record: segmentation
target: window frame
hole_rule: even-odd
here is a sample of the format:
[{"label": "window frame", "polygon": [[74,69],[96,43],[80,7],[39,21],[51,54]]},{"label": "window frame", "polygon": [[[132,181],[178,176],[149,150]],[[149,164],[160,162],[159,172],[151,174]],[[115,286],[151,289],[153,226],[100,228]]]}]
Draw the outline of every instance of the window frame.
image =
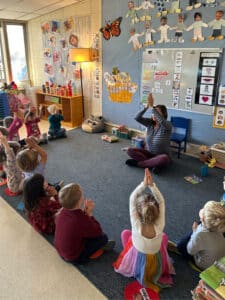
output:
[{"label": "window frame", "polygon": [[8,40],[7,29],[7,25],[21,25],[23,29],[24,45],[25,52],[25,56],[27,67],[27,71],[28,79],[25,81],[30,81],[29,62],[28,52],[27,35],[27,22],[14,20],[0,19],[0,27],[2,28],[0,40],[2,45],[1,48],[3,60],[5,76],[6,77],[5,81],[8,82],[12,82],[13,80],[12,69],[10,60],[10,56]]}]

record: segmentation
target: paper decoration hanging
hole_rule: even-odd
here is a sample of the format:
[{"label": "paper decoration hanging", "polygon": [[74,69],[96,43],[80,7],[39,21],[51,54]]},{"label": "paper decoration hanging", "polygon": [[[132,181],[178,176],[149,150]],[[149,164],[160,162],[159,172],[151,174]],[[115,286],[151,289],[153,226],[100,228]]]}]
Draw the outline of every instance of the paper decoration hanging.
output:
[{"label": "paper decoration hanging", "polygon": [[208,26],[212,28],[212,34],[207,38],[212,41],[216,39],[221,40],[225,37],[222,34],[222,26],[225,26],[225,20],[223,19],[222,18],[224,14],[225,13],[221,10],[218,10],[215,15],[215,19],[213,20],[208,23]]},{"label": "paper decoration hanging", "polygon": [[117,37],[120,35],[121,31],[120,25],[122,21],[122,17],[120,17],[116,19],[111,23],[108,21],[107,20],[105,24],[101,29],[100,27],[100,31],[103,35],[103,37],[105,40],[109,40],[112,37],[114,36]]},{"label": "paper decoration hanging", "polygon": [[107,72],[104,74],[104,78],[106,86],[108,91],[109,99],[114,102],[125,103],[130,103],[132,100],[133,95],[135,94],[138,88],[137,84],[131,81],[130,75],[126,72],[120,72],[116,67],[117,71],[113,72],[115,74],[111,74]]},{"label": "paper decoration hanging", "polygon": [[174,14],[172,13],[176,13],[180,14],[181,12],[180,6],[180,2],[179,0],[177,1],[172,1],[171,5],[169,9],[169,13]]},{"label": "paper decoration hanging", "polygon": [[202,20],[202,14],[200,12],[196,12],[194,15],[194,22],[185,30],[189,31],[193,29],[193,35],[192,42],[194,42],[194,43],[198,41],[200,42],[204,41],[204,38],[202,34],[202,27],[208,27],[208,24],[204,23]]},{"label": "paper decoration hanging", "polygon": [[138,9],[138,7],[135,7],[134,2],[135,1],[128,1],[128,11],[126,15],[125,14],[125,18],[130,18],[131,25],[132,24],[134,24],[139,22],[139,18],[137,12],[136,12]]},{"label": "paper decoration hanging", "polygon": [[142,48],[142,44],[139,41],[139,37],[143,36],[144,34],[144,32],[140,33],[136,33],[136,32],[135,28],[131,28],[130,31],[130,39],[128,40],[128,44],[132,42],[133,46],[133,50],[135,51],[141,48]]},{"label": "paper decoration hanging", "polygon": [[147,0],[144,0],[138,8],[138,10],[141,10],[142,12],[142,16],[141,14],[140,20],[144,22],[149,21],[151,20],[150,11],[150,10],[154,8],[154,5],[150,2],[152,1]]}]

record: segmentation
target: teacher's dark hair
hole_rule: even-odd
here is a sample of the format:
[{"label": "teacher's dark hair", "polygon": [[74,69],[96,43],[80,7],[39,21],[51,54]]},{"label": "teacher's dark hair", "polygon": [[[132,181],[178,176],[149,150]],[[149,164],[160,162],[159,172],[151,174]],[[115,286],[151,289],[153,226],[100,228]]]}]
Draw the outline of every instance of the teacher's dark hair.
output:
[{"label": "teacher's dark hair", "polygon": [[166,118],[167,120],[168,115],[166,106],[164,105],[157,105],[156,108],[159,108],[165,120]]}]

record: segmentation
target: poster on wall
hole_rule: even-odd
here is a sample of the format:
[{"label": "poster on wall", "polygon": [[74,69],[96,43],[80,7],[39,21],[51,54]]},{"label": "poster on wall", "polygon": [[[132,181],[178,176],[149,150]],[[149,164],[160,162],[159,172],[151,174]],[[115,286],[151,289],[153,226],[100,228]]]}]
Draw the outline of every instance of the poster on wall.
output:
[{"label": "poster on wall", "polygon": [[198,74],[196,91],[195,104],[206,105],[210,106],[215,105],[218,92],[218,86],[220,71],[220,65],[222,64],[221,59],[222,61],[222,51],[220,52],[202,52],[200,53],[199,66],[199,70]]},{"label": "poster on wall", "polygon": [[111,74],[109,72],[105,72],[104,75],[104,80],[107,88],[109,100],[113,102],[124,103],[130,103],[132,100],[133,96],[136,92],[138,88],[138,85],[134,82],[132,82],[132,80],[130,76],[127,72],[120,72],[117,68],[113,68],[113,70]]},{"label": "poster on wall", "polygon": [[214,128],[218,128],[225,129],[225,109],[224,107],[220,107],[216,106],[214,110],[213,125]]},{"label": "poster on wall", "polygon": [[92,36],[87,34],[90,28],[90,16],[84,16],[80,17],[70,17],[64,20],[52,20],[46,21],[41,24],[42,36],[43,50],[44,64],[43,68],[45,76],[45,80],[53,85],[57,85],[66,86],[71,81],[75,84],[79,84],[78,82],[80,79],[75,76],[76,63],[69,62],[68,57],[69,49],[79,47],[89,47],[90,45]]},{"label": "poster on wall", "polygon": [[220,86],[219,90],[219,94],[217,104],[221,106],[225,106],[225,86]]}]

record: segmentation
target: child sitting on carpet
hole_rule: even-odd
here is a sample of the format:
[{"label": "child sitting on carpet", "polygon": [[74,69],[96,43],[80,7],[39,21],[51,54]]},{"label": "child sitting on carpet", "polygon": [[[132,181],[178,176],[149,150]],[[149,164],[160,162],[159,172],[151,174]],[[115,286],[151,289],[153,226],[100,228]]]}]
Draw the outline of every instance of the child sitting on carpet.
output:
[{"label": "child sitting on carpet", "polygon": [[151,288],[157,292],[159,291],[160,287],[169,287],[173,282],[170,274],[175,274],[169,257],[167,251],[167,245],[168,239],[165,233],[163,233],[165,222],[165,209],[164,198],[153,181],[151,174],[149,169],[145,169],[144,181],[133,191],[130,197],[130,203],[129,207],[130,211],[130,218],[132,230],[124,230],[121,235],[122,244],[124,248],[116,261],[113,265],[116,272],[128,277],[135,277],[143,287]]},{"label": "child sitting on carpet", "polygon": [[41,134],[40,129],[38,123],[40,122],[42,110],[42,106],[40,104],[39,108],[39,112],[37,115],[37,110],[35,107],[31,106],[29,107],[28,111],[25,112],[24,122],[26,127],[27,135],[27,137],[34,137],[38,144],[39,143],[47,143],[47,134],[45,133]]},{"label": "child sitting on carpet", "polygon": [[3,170],[4,170],[6,174],[7,182],[8,189],[5,190],[5,193],[9,196],[13,194],[17,194],[21,192],[23,187],[23,181],[24,179],[23,174],[19,167],[17,166],[16,161],[16,155],[20,148],[20,147],[19,143],[11,141],[12,142],[8,142],[6,136],[4,136],[1,132],[0,134],[0,140],[1,144],[0,151],[0,162],[3,166]]},{"label": "child sitting on carpet", "polygon": [[18,153],[17,158],[17,163],[21,170],[23,171],[25,179],[26,179],[37,173],[44,175],[47,159],[47,154],[45,150],[41,147],[40,147],[31,137],[26,139],[26,143],[28,147],[28,148],[23,150]]},{"label": "child sitting on carpet", "polygon": [[169,250],[180,253],[188,260],[192,263],[193,261],[200,270],[204,270],[213,264],[217,260],[224,256],[225,256],[225,239],[222,232],[225,232],[225,209],[224,202],[208,201],[200,211],[199,215],[201,223],[194,222],[192,226],[192,231],[185,236],[176,244],[169,242]]},{"label": "child sitting on carpet", "polygon": [[50,125],[48,133],[49,135],[49,139],[52,139],[66,137],[66,130],[63,128],[61,128],[61,121],[64,120],[63,116],[60,112],[59,108],[54,104],[51,105],[47,107],[48,111],[50,113],[50,117],[49,115],[48,119]]},{"label": "child sitting on carpet", "polygon": [[113,249],[115,241],[108,241],[107,234],[103,233],[100,223],[93,217],[93,211],[96,203],[89,199],[84,199],[83,192],[80,186],[74,183],[70,183],[62,188],[59,193],[59,201],[63,208],[56,217],[56,227],[54,244],[60,256],[64,258],[67,261],[75,263],[86,263],[92,254],[93,255],[98,249],[109,250]]},{"label": "child sitting on carpet", "polygon": [[[40,174],[44,176],[47,160],[47,155],[46,151],[35,142],[32,137],[26,139],[26,143],[29,148],[23,150],[19,152],[16,159],[18,165],[23,172],[25,180],[26,179],[30,177],[35,174]],[[63,181],[58,182],[60,183],[53,184],[57,191],[59,191],[63,182]]]},{"label": "child sitting on carpet", "polygon": [[55,228],[55,216],[59,211],[61,207],[60,203],[59,203],[56,189],[52,186],[49,186],[47,182],[45,182],[44,177],[40,174],[36,174],[31,177],[25,181],[23,191],[23,196],[25,209],[28,215],[29,221],[31,224],[38,232],[48,234],[54,234]]}]

